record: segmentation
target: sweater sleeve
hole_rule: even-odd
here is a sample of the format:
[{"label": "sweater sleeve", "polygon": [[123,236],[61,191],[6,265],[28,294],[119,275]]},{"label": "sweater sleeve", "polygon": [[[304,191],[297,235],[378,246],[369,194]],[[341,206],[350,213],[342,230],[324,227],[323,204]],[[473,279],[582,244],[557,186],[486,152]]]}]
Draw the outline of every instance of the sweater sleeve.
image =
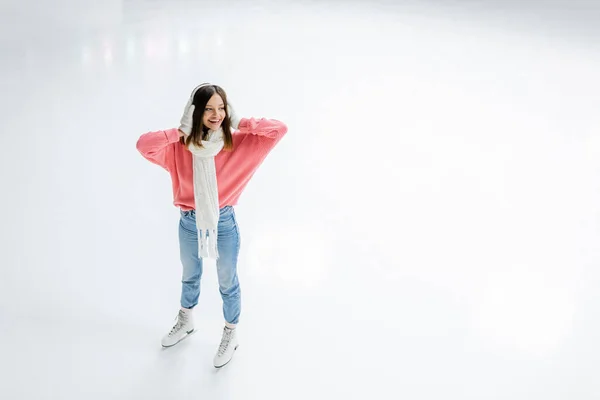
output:
[{"label": "sweater sleeve", "polygon": [[284,123],[277,120],[262,118],[258,119],[252,118],[241,118],[239,125],[239,133],[246,134],[251,134],[265,137],[279,141],[287,132],[288,128]]},{"label": "sweater sleeve", "polygon": [[136,145],[137,149],[142,155],[146,159],[168,170],[169,159],[173,156],[173,149],[171,144],[176,143],[181,139],[177,128],[164,131],[149,132],[142,135],[138,140]]}]

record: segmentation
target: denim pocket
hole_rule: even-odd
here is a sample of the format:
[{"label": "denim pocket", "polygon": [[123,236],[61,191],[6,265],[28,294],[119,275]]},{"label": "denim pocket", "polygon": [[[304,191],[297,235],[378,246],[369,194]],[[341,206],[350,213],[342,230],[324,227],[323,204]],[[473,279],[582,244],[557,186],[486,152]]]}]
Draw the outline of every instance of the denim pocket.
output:
[{"label": "denim pocket", "polygon": [[229,209],[222,213],[219,220],[218,229],[219,235],[223,234],[224,235],[228,235],[235,234],[237,230],[237,226],[236,221],[233,214],[232,209]]}]

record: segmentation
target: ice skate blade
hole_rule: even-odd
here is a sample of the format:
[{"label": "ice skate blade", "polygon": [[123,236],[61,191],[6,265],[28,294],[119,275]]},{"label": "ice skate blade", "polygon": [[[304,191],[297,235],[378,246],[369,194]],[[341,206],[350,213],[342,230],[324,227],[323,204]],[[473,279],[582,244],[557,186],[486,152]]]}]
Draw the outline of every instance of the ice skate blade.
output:
[{"label": "ice skate blade", "polygon": [[165,349],[173,347],[178,344],[185,339],[195,333],[195,329],[192,330],[186,333],[186,335],[176,342],[170,345],[166,346],[161,344],[163,349]]}]

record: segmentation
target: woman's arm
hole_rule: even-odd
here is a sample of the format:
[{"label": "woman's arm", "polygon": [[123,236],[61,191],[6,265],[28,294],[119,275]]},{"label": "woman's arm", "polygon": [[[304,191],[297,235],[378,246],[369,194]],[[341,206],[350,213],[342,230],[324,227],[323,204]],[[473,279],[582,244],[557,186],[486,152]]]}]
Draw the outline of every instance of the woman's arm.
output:
[{"label": "woman's arm", "polygon": [[258,119],[252,118],[241,118],[239,125],[239,133],[246,134],[250,134],[267,137],[277,141],[283,137],[287,133],[288,127],[282,122],[277,120],[262,118]]},{"label": "woman's arm", "polygon": [[143,157],[154,163],[167,169],[168,159],[172,151],[172,147],[170,145],[179,141],[181,136],[183,135],[181,131],[177,129],[171,129],[164,131],[149,132],[140,136],[137,142],[136,147]]}]

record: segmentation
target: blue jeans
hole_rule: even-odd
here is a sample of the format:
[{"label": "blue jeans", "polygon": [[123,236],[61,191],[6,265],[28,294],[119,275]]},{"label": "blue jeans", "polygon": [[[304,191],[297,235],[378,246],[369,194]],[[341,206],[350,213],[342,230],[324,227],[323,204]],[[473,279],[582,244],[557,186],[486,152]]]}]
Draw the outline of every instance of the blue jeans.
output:
[{"label": "blue jeans", "polygon": [[[223,312],[226,323],[238,324],[241,308],[241,295],[237,272],[237,263],[240,246],[240,235],[233,207],[227,206],[221,209],[218,225],[218,234],[217,243],[219,258],[216,263],[220,293],[223,301]],[[195,210],[181,212],[179,228],[180,257],[183,267],[181,302],[181,306],[185,308],[192,308],[197,305],[200,293],[200,283],[203,267],[203,260],[198,257],[198,239],[195,216]]]}]

